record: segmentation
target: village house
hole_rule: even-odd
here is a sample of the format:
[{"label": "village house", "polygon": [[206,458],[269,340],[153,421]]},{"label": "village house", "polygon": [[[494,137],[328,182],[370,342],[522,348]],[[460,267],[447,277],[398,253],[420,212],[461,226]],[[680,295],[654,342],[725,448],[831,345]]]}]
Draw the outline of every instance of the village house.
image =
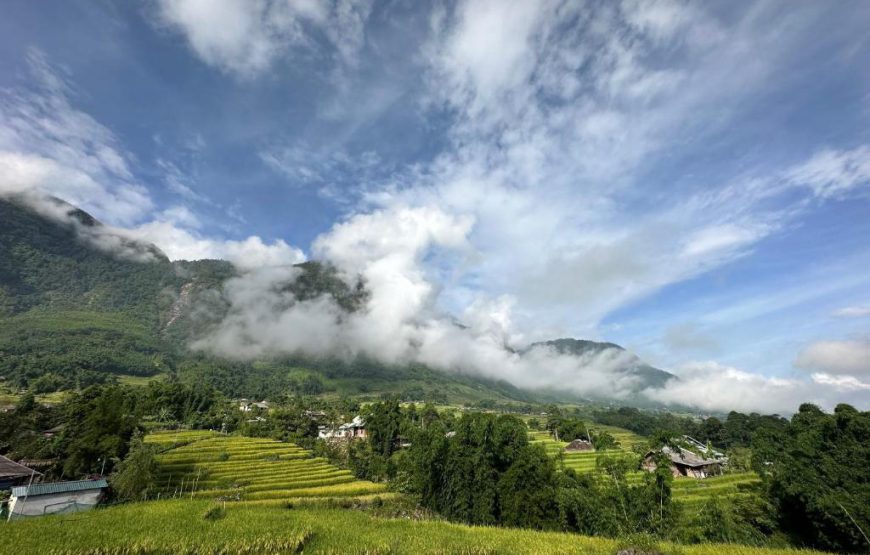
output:
[{"label": "village house", "polygon": [[9,515],[8,520],[59,513],[66,513],[83,511],[93,509],[101,500],[104,492],[108,485],[105,479],[48,483],[13,487],[9,501]]},{"label": "village house", "polygon": [[587,440],[581,439],[578,438],[570,442],[564,449],[565,452],[574,452],[593,451],[594,449],[592,443]]},{"label": "village house", "polygon": [[256,409],[268,410],[270,408],[270,404],[265,400],[258,402],[253,402],[247,399],[243,398],[238,400],[239,404],[239,410],[243,412],[250,412]]},{"label": "village house", "polygon": [[42,474],[33,469],[0,455],[0,490],[5,490],[10,488],[16,486],[39,482],[42,478]]},{"label": "village house", "polygon": [[[670,468],[674,477],[689,477],[702,479],[711,476],[720,474],[723,461],[722,459],[706,458],[685,448],[679,447],[673,448],[665,445],[660,452],[670,460]],[[658,468],[655,459],[656,452],[651,451],[646,454],[641,463],[641,468],[649,472],[653,472]]]},{"label": "village house", "polygon": [[366,435],[365,420],[360,416],[355,416],[351,422],[340,425],[337,429],[331,429],[325,426],[318,427],[318,439],[364,439]]}]

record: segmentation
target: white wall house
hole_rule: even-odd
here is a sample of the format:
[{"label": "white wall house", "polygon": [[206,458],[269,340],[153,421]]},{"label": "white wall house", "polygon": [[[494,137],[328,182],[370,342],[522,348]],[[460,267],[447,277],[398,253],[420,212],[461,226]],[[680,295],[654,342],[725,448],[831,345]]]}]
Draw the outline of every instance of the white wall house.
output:
[{"label": "white wall house", "polygon": [[366,437],[366,429],[364,420],[361,416],[357,416],[349,423],[343,424],[336,429],[329,428],[325,426],[319,426],[318,435],[319,439],[354,439]]},{"label": "white wall house", "polygon": [[9,504],[9,520],[58,513],[64,513],[88,510],[96,506],[101,499],[104,491],[108,486],[105,479],[47,483],[12,488]]}]

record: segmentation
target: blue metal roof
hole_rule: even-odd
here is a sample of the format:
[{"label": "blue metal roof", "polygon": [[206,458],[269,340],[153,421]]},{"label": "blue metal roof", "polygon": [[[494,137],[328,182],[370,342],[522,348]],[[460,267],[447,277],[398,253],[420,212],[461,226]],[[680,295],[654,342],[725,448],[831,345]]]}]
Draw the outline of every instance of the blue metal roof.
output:
[{"label": "blue metal roof", "polygon": [[99,489],[108,487],[107,481],[103,478],[98,480],[86,480],[37,484],[29,486],[21,486],[12,488],[11,495],[17,497],[34,496],[87,490],[94,489]]}]

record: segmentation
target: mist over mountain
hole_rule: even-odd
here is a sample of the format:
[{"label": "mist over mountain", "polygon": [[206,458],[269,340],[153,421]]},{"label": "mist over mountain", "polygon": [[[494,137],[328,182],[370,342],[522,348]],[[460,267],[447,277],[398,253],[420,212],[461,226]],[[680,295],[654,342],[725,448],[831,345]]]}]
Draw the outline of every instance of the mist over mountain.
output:
[{"label": "mist over mountain", "polygon": [[627,354],[631,357],[621,368],[621,372],[629,376],[637,377],[641,385],[639,389],[650,387],[661,387],[676,376],[669,372],[653,367],[627,351],[622,346],[608,342],[600,342],[569,338],[562,338],[553,340],[533,343],[528,349],[544,347],[552,348],[561,355],[567,355],[579,357],[598,356],[609,353],[615,356],[621,357]]},{"label": "mist over mountain", "polygon": [[[221,381],[234,372],[262,379],[264,366],[275,376],[295,366],[326,379],[349,379],[362,390],[384,378],[419,390],[421,379],[433,390],[441,381],[508,399],[567,398],[627,398],[649,387],[659,387],[674,376],[650,366],[616,344],[569,339],[540,342],[512,351],[487,333],[472,329],[462,321],[419,310],[393,337],[390,352],[377,352],[379,336],[369,335],[380,323],[389,324],[378,312],[383,293],[374,277],[335,263],[314,261],[243,271],[229,262],[216,260],[170,261],[160,250],[99,222],[87,213],[53,197],[16,197],[0,199],[0,311],[5,331],[0,334],[0,375],[20,387],[37,383],[45,389],[118,376],[189,375],[211,365],[220,367]],[[438,333],[447,337],[425,335],[445,323]],[[444,346],[454,352],[437,352],[436,346]],[[541,367],[550,378],[540,380]]]}]

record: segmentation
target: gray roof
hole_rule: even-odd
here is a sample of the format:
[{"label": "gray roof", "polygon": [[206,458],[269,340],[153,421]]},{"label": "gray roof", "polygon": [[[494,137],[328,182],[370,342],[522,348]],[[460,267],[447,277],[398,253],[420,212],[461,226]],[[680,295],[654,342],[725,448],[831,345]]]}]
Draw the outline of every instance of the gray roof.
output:
[{"label": "gray roof", "polygon": [[106,488],[108,487],[107,481],[103,478],[98,480],[87,480],[38,484],[29,486],[23,486],[12,488],[12,496],[19,497],[44,495]]},{"label": "gray roof", "polygon": [[593,450],[593,444],[587,440],[579,439],[580,438],[572,440],[567,446],[563,449],[567,451],[578,450]]},{"label": "gray roof", "polygon": [[36,475],[40,475],[42,474],[28,467],[15,462],[1,455],[0,456],[0,478],[15,478]]},{"label": "gray roof", "polygon": [[674,450],[667,446],[662,448],[662,452],[666,455],[676,464],[692,467],[702,467],[721,463],[721,461],[714,459],[706,459],[699,455],[683,448],[678,448]]}]

